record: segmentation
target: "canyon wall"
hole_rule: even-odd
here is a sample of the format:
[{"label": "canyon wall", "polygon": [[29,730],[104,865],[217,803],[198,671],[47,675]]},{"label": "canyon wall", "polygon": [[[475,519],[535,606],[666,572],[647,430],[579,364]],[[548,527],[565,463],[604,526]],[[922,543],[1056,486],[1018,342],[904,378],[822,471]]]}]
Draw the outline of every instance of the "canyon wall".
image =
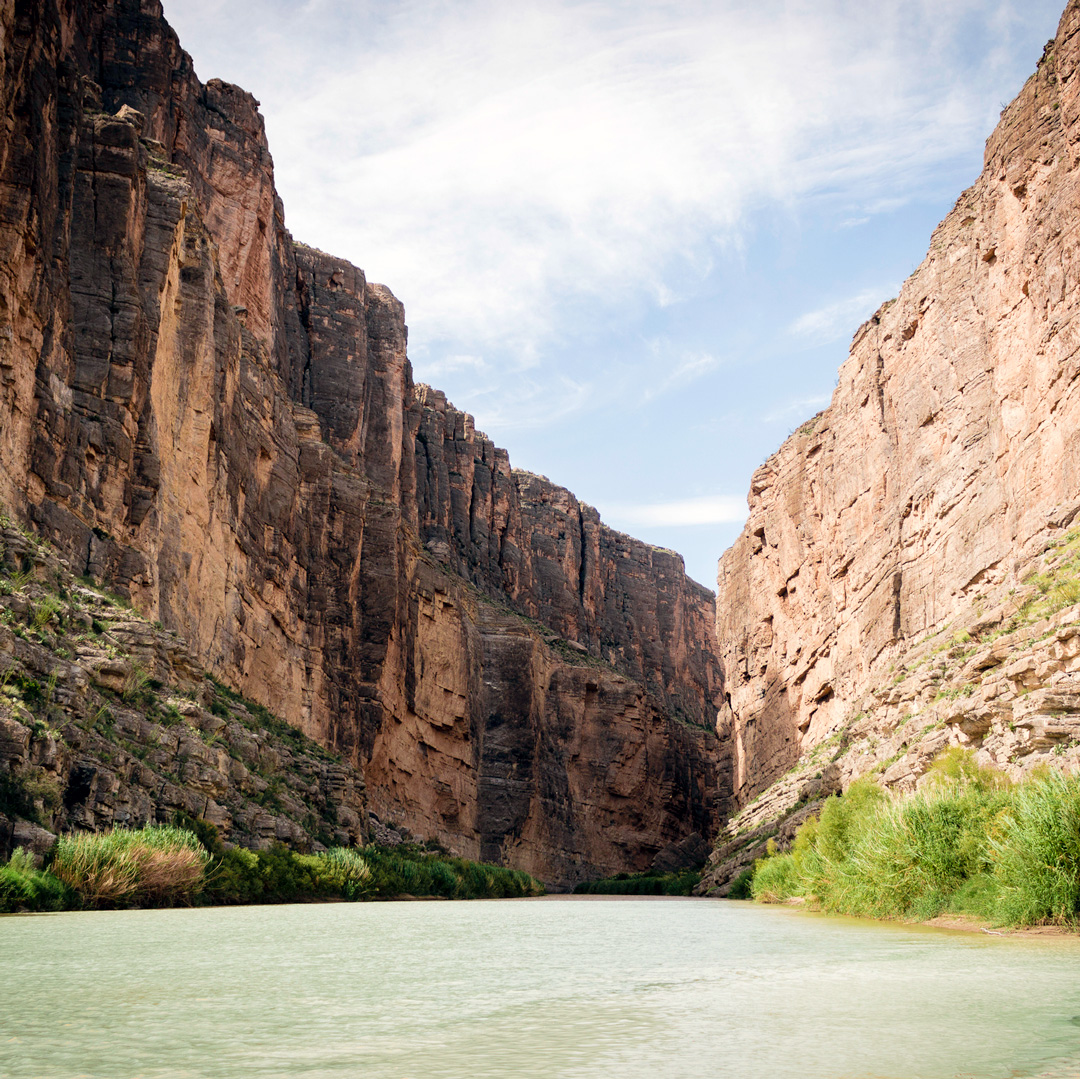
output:
[{"label": "canyon wall", "polygon": [[349,263],[295,243],[287,231],[257,101],[221,81],[201,84],[155,0],[3,0],[0,23],[0,501],[66,554],[75,571],[109,581],[143,611],[186,639],[195,657],[226,682],[364,768],[371,809],[468,856],[505,861],[559,885],[597,873],[647,868],[657,853],[714,831],[730,798],[729,761],[712,725],[723,679],[712,639],[713,595],[684,576],[681,558],[607,529],[592,509],[544,478],[513,471],[507,458],[436,390],[413,384],[402,304]]},{"label": "canyon wall", "polygon": [[[928,255],[899,293],[857,331],[829,407],[800,428],[753,476],[746,527],[718,566],[717,628],[726,681],[720,728],[733,743],[736,798],[744,804],[792,766],[801,755],[856,725],[905,678],[917,645],[951,625],[972,637],[1009,623],[1011,604],[1038,557],[1074,518],[1080,506],[1080,214],[1080,5],[1072,0],[1038,66],[987,142],[983,172],[933,234]],[[885,737],[912,715],[907,706],[882,719]],[[978,683],[966,682],[955,689],[969,694]]]}]

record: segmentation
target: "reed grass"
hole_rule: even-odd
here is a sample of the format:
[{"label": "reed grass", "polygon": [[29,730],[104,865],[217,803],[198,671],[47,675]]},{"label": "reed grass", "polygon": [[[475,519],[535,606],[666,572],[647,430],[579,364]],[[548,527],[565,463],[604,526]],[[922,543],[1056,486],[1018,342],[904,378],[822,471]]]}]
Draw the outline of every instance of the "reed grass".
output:
[{"label": "reed grass", "polygon": [[938,760],[926,784],[915,793],[893,797],[866,779],[854,783],[842,797],[827,800],[819,816],[804,822],[789,853],[772,852],[755,865],[750,892],[760,902],[781,902],[798,897],[834,912],[879,918],[926,920],[946,912],[971,914],[1003,925],[1076,924],[1080,912],[1080,777],[1046,770],[1012,786],[995,770],[977,766],[971,753],[953,749]]},{"label": "reed grass", "polygon": [[107,832],[64,835],[58,838],[49,871],[80,896],[89,907],[135,904],[173,904],[189,900],[202,884],[209,855],[192,833],[172,826],[149,826],[140,830],[115,828]]}]

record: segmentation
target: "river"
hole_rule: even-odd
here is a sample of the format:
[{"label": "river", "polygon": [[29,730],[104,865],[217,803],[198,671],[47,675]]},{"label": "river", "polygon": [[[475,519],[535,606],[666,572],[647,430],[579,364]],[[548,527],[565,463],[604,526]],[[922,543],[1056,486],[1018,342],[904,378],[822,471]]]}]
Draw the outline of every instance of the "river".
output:
[{"label": "river", "polygon": [[723,900],[573,899],[308,905],[12,916],[0,918],[0,1076],[16,1079],[288,1079],[348,1076],[366,1079],[727,1079],[951,1079],[955,1077],[1080,1076],[1080,940],[1059,938],[1014,938],[854,921]]}]

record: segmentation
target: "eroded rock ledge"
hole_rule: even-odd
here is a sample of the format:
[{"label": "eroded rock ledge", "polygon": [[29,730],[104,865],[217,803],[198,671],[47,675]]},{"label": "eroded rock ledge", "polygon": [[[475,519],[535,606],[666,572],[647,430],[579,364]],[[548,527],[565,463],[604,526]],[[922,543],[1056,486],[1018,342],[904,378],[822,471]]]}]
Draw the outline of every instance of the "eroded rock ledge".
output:
[{"label": "eroded rock ledge", "polygon": [[787,815],[868,771],[878,770],[886,784],[913,785],[935,753],[951,743],[975,747],[982,760],[1015,772],[1039,760],[1075,760],[1080,696],[1074,652],[1079,586],[1074,550],[1080,473],[1080,335],[1077,324],[1080,181],[1080,4],[1070,0],[1054,41],[987,143],[983,173],[934,232],[927,257],[899,293],[857,331],[829,407],[801,427],[753,476],[746,527],[720,563],[716,627],[727,682],[720,729],[733,744],[735,798],[743,809],[726,828],[708,888],[721,889]]},{"label": "eroded rock ledge", "polygon": [[234,85],[199,81],[155,0],[48,1],[0,8],[0,382],[0,500],[68,556],[75,570],[103,579],[188,642],[194,656],[220,678],[364,769],[372,808],[469,856],[510,862],[552,883],[649,865],[656,854],[694,833],[714,832],[730,795],[727,761],[712,722],[723,684],[711,636],[713,597],[685,577],[680,559],[610,530],[568,491],[521,472],[436,391],[412,384],[402,304],[351,264],[293,242],[286,229],[257,101]]}]

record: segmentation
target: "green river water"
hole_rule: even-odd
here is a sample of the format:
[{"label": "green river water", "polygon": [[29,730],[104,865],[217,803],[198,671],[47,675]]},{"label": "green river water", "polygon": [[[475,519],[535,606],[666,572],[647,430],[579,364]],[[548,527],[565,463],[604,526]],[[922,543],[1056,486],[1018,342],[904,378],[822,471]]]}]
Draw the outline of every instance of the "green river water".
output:
[{"label": "green river water", "polygon": [[859,922],[723,900],[574,899],[310,905],[61,914],[0,917],[0,1076],[105,1079],[286,1079],[348,1076],[366,1079],[657,1079],[766,1079],[1080,1076],[1080,941],[1058,938],[1012,938]]}]

